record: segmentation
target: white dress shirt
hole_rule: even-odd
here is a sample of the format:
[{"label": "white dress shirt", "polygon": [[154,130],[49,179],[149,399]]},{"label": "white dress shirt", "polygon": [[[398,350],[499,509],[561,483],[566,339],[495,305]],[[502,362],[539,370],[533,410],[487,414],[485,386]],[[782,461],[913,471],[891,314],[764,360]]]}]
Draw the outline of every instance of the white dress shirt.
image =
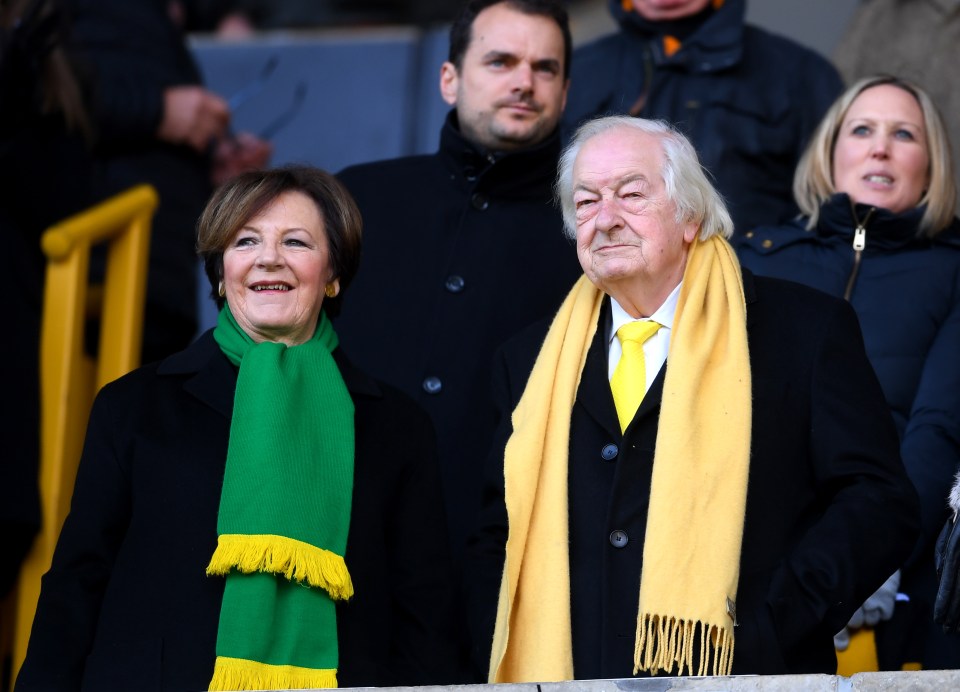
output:
[{"label": "white dress shirt", "polygon": [[643,344],[646,380],[644,392],[648,391],[652,383],[667,358],[674,317],[682,281],[669,295],[664,302],[650,317],[636,320],[625,311],[616,300],[611,297],[612,323],[608,339],[609,346],[608,357],[608,379],[612,377],[622,353],[622,348],[616,333],[621,326],[631,321],[655,321],[663,326]]}]

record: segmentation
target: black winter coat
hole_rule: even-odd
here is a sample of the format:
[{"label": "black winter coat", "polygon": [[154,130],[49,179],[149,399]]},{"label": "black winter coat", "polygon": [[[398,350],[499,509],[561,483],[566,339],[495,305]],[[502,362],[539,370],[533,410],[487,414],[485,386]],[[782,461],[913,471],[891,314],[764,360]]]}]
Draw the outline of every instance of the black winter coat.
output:
[{"label": "black winter coat", "polygon": [[[930,547],[948,515],[946,502],[960,459],[960,251],[960,222],[932,239],[917,235],[923,207],[898,215],[863,205],[852,206],[848,195],[837,194],[822,207],[816,228],[806,231],[806,216],[778,227],[764,226],[738,241],[737,250],[742,264],[757,274],[797,281],[833,295],[847,298],[859,317],[868,356],[876,371],[899,434],[904,464],[921,497],[924,535]],[[864,250],[858,255],[853,246],[855,216],[864,222]]]},{"label": "black winter coat", "polygon": [[[751,456],[736,612],[734,674],[834,673],[837,668],[832,636],[844,626],[855,609],[897,568],[915,543],[918,521],[917,499],[899,458],[895,430],[866,356],[854,313],[845,303],[793,283],[754,277],[745,271],[744,284],[753,394]],[[625,433],[621,434],[608,379],[609,305],[607,301],[585,364],[571,417],[569,475],[571,610],[575,677],[579,679],[631,678],[650,481],[666,362]],[[512,429],[507,415],[500,429],[486,484],[482,528],[470,550],[472,620],[480,659],[488,657],[507,528],[503,497],[503,450]],[[504,347],[498,377],[501,409],[509,415],[519,400],[548,325],[528,331]],[[692,484],[690,493],[706,492]]]},{"label": "black winter coat", "polygon": [[[207,331],[194,345],[156,365],[145,366],[101,389],[93,409],[70,512],[58,542],[51,569],[45,576],[26,657],[15,690],[206,690],[212,676],[224,579],[204,575],[217,541],[217,519],[237,373]],[[355,405],[356,449],[352,512],[346,555],[356,593],[351,601],[337,605],[340,686],[392,686],[451,682],[454,656],[450,648],[451,577],[432,430],[427,417],[404,396],[358,371],[338,351],[334,354]]]}]

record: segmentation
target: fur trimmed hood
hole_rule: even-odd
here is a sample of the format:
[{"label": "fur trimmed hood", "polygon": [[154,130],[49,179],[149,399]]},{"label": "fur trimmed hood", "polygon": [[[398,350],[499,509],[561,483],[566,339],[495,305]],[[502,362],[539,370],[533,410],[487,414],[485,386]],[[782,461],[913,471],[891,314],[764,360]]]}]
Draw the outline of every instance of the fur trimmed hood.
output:
[{"label": "fur trimmed hood", "polygon": [[950,493],[949,500],[949,504],[955,516],[960,512],[960,472],[958,472],[953,486]]}]

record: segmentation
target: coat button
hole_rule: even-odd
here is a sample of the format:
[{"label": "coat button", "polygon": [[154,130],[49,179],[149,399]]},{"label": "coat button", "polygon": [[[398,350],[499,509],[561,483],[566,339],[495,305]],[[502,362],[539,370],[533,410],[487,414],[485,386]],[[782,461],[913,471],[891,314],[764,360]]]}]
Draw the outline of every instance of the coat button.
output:
[{"label": "coat button", "polygon": [[761,242],[762,247],[767,249],[773,246],[773,241],[769,239],[766,239]]},{"label": "coat button", "polygon": [[474,208],[478,210],[483,211],[487,209],[489,205],[489,202],[485,195],[479,193],[475,193],[471,199],[471,203]]},{"label": "coat button", "polygon": [[626,532],[621,530],[615,530],[609,534],[609,540],[611,545],[616,548],[623,548],[629,543],[629,538]]},{"label": "coat button", "polygon": [[601,451],[601,455],[604,461],[613,461],[617,456],[619,451],[617,445],[609,443],[604,445]]},{"label": "coat button", "polygon": [[439,377],[433,376],[429,376],[423,380],[422,387],[426,393],[435,395],[440,393],[442,389],[442,383]]},{"label": "coat button", "polygon": [[446,290],[451,293],[460,293],[465,288],[465,282],[462,276],[456,275],[447,276],[445,283]]}]

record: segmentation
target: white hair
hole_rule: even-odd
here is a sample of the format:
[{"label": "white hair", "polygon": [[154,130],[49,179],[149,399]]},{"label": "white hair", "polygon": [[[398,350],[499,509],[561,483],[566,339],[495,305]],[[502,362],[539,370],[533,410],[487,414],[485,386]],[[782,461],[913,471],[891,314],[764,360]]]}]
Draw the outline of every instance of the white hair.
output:
[{"label": "white hair", "polygon": [[593,137],[618,128],[631,128],[656,137],[661,144],[664,160],[661,172],[668,198],[675,204],[678,223],[693,221],[699,226],[701,242],[716,234],[728,239],[733,234],[733,223],[722,197],[710,182],[689,140],[663,120],[652,120],[626,116],[604,116],[587,121],[579,127],[561,155],[555,189],[556,201],[562,211],[565,233],[573,239],[576,235],[576,217],[573,196],[573,169],[575,161],[583,145]]}]

